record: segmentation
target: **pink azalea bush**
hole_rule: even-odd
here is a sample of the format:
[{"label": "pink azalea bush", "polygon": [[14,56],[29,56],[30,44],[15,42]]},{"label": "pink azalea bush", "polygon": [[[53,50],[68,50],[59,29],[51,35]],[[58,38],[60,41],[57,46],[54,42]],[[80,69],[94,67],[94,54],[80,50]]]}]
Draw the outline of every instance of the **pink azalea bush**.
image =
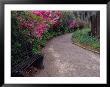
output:
[{"label": "pink azalea bush", "polygon": [[37,35],[38,38],[42,37],[43,34],[46,29],[46,27],[47,27],[45,23],[41,23],[37,24],[36,28],[34,30],[33,34],[36,38]]},{"label": "pink azalea bush", "polygon": [[[22,29],[26,29],[31,30],[32,35],[36,37],[41,38],[43,34],[48,27],[49,30],[51,26],[52,27],[59,26],[60,24],[59,20],[61,17],[61,11],[45,11],[41,10],[43,11],[31,11],[31,13],[32,15],[29,15],[31,16],[27,18],[29,19],[24,19],[26,18],[22,16],[18,16],[17,18],[19,22],[21,30]],[[33,14],[34,16],[42,18],[42,20],[38,22],[38,21],[32,18],[32,17]]]},{"label": "pink azalea bush", "polygon": [[37,16],[39,16],[43,18],[47,21],[51,20],[50,19],[51,13],[51,11],[32,11],[33,14]]},{"label": "pink azalea bush", "polygon": [[[61,21],[63,17],[62,11],[54,11],[48,10],[44,11],[46,10],[42,10],[38,11],[40,10],[37,10],[33,11],[28,11],[24,12],[29,15],[26,17],[26,15],[21,16],[17,16],[17,20],[19,21],[19,28],[22,29],[26,29],[30,30],[32,36],[39,38],[42,38],[43,35],[46,30],[53,29],[57,29],[63,25],[63,21]],[[67,28],[70,29],[83,28],[84,26],[84,22],[83,22],[79,20],[77,20],[73,19],[75,20],[70,19],[72,20],[67,20],[68,25]]]},{"label": "pink azalea bush", "polygon": [[83,21],[79,20],[70,20],[68,23],[69,30],[70,29],[78,29],[76,28],[82,29],[86,24],[87,26],[87,23]]},{"label": "pink azalea bush", "polygon": [[29,20],[24,20],[26,19],[20,16],[18,16],[17,19],[19,22],[19,26],[20,24],[19,28],[22,29],[31,29],[31,31],[34,27],[36,23],[35,21],[28,19]]},{"label": "pink azalea bush", "polygon": [[77,26],[77,24],[76,20],[70,20],[68,24],[69,24],[69,28],[72,29],[76,28]]}]

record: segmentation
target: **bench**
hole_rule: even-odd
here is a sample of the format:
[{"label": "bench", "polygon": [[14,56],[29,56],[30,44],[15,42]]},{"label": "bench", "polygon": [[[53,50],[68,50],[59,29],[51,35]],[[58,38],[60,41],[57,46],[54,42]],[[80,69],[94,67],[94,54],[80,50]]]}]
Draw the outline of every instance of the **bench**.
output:
[{"label": "bench", "polygon": [[33,54],[32,51],[31,47],[27,42],[25,45],[25,49],[24,49],[27,55],[24,57],[22,58],[25,59],[21,62],[11,67],[11,77],[24,77],[24,71],[31,66],[33,66],[37,68],[38,69],[43,69],[44,68],[43,63],[43,55],[37,54]]}]

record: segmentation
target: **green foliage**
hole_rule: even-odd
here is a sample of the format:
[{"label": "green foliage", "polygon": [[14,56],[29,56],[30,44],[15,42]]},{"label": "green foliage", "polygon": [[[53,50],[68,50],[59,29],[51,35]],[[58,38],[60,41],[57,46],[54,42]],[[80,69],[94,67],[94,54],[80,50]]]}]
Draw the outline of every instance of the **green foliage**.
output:
[{"label": "green foliage", "polygon": [[33,20],[37,20],[35,21],[39,22],[43,20],[43,18],[39,16],[37,16],[28,11],[26,13],[26,17],[30,18],[28,17],[30,16]]},{"label": "green foliage", "polygon": [[[28,54],[27,49],[28,51],[32,49],[30,48],[32,48],[30,44],[31,44],[31,40],[29,39],[31,39],[29,35],[30,32],[27,30],[23,30],[19,29],[19,23],[16,18],[16,15],[23,15],[23,12],[19,12],[19,14],[16,14],[16,12],[11,12],[11,16],[12,14],[11,19],[11,60],[12,64],[11,62],[12,66],[13,66],[21,62],[26,58],[27,58],[27,52]],[[30,46],[27,46],[28,45]]]},{"label": "green foliage", "polygon": [[41,39],[36,38],[34,39],[33,52],[36,53],[41,53],[41,49],[46,46],[47,41],[54,37],[55,36],[59,35],[58,34],[58,33],[50,31],[46,30],[48,31],[45,31]]},{"label": "green foliage", "polygon": [[76,42],[85,46],[89,46],[91,48],[99,51],[100,47],[100,42],[97,38],[93,36],[89,36],[88,32],[92,31],[89,29],[84,29],[80,30],[78,29],[77,31],[73,32],[72,38],[73,42]]}]

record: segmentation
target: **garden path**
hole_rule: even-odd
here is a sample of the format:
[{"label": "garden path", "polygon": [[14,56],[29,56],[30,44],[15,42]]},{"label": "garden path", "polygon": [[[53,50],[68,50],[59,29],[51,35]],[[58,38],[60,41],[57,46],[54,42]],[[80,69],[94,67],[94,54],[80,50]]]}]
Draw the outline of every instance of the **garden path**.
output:
[{"label": "garden path", "polygon": [[34,75],[34,76],[43,77],[96,77],[100,76],[100,55],[84,49],[73,44],[72,43],[71,39],[72,35],[73,34],[64,34],[66,35],[62,35],[54,38],[48,42],[46,46],[42,51],[44,54],[44,69],[42,69],[39,73],[35,74]]}]

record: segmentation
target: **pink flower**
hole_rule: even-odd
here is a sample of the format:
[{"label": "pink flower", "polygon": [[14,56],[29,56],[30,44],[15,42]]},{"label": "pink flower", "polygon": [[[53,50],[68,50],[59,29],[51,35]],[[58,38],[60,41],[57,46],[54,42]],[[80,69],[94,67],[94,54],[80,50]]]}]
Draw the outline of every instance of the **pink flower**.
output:
[{"label": "pink flower", "polygon": [[46,24],[42,23],[39,23],[36,28],[35,31],[34,31],[36,35],[34,35],[40,38],[42,37],[42,35],[46,29]]},{"label": "pink flower", "polygon": [[73,28],[74,29],[77,25],[76,21],[75,20],[71,20],[67,23],[69,23],[69,28]]},{"label": "pink flower", "polygon": [[32,13],[38,16],[42,16],[41,12],[37,11],[32,11]]},{"label": "pink flower", "polygon": [[48,19],[51,13],[50,11],[46,11],[42,10],[44,11],[33,11],[31,12],[37,16],[40,16],[44,18],[45,20],[49,20]]},{"label": "pink flower", "polygon": [[31,15],[30,14],[29,18],[26,19],[24,16],[18,16],[17,18],[19,22],[21,30],[22,29],[27,29],[31,31],[31,33],[33,36],[41,38],[46,29],[50,29],[50,27],[52,27],[56,28],[60,26],[61,25],[60,20],[60,19],[62,16],[62,15],[61,11],[53,11],[47,10],[49,11],[45,10],[39,10],[41,11],[38,10],[34,10],[36,11],[32,11],[30,12],[36,16],[38,16],[42,17],[42,20],[40,22],[36,20],[35,21]]}]

